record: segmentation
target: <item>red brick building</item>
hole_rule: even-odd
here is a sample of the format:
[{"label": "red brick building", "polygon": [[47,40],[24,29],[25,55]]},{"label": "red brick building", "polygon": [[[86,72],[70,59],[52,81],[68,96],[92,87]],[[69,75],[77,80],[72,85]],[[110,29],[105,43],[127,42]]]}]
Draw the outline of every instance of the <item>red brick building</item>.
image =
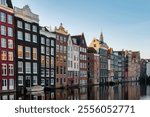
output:
[{"label": "red brick building", "polygon": [[16,82],[15,78],[15,74],[14,55],[14,48],[15,50],[14,43],[14,14],[12,5],[11,0],[0,0],[0,55],[1,53],[0,62],[0,91],[7,91],[7,92],[11,91],[15,91],[16,88],[15,83]]}]

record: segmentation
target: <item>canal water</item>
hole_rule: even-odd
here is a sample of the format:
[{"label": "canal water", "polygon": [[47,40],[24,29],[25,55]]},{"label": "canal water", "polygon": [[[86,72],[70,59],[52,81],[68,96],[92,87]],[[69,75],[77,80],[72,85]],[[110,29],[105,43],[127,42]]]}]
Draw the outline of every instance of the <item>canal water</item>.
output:
[{"label": "canal water", "polygon": [[135,83],[118,84],[120,85],[110,86],[93,86],[83,87],[71,89],[60,89],[43,92],[22,94],[11,93],[5,94],[0,94],[0,99],[3,100],[150,100],[150,86],[148,85],[139,85],[138,83],[134,82]]}]

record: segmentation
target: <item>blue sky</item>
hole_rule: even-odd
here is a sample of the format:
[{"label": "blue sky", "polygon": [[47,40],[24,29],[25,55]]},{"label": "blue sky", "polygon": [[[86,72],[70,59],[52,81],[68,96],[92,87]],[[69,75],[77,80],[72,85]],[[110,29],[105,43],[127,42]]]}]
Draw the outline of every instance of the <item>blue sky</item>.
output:
[{"label": "blue sky", "polygon": [[88,46],[93,37],[99,38],[100,32],[102,31],[104,35],[104,39],[107,44],[115,50],[123,50],[121,49],[140,51],[142,58],[150,58],[150,9],[149,4],[150,6],[150,0],[12,0],[14,6],[21,7],[27,4],[29,5],[32,11],[40,16],[40,25],[45,26],[50,26],[53,28],[63,22],[64,27],[66,28],[71,35],[81,34],[83,31],[85,34]]}]

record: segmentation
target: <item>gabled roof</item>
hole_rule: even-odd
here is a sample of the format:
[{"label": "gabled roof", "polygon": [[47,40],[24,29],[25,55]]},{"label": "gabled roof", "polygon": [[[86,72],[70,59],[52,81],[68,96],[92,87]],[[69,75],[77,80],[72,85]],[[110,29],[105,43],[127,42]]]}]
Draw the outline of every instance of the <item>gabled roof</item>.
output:
[{"label": "gabled roof", "polygon": [[[88,47],[87,46],[85,38],[84,33],[80,34],[82,35],[76,35],[72,36],[72,38],[76,38],[77,40],[77,45],[84,47]],[[82,43],[84,40],[84,44]]]}]

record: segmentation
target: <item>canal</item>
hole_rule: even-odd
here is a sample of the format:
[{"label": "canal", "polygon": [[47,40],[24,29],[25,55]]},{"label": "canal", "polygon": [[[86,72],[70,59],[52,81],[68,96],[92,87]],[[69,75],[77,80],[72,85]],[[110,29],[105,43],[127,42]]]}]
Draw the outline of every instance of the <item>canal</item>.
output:
[{"label": "canal", "polygon": [[139,85],[139,84],[135,82],[133,83],[129,83],[116,85],[114,86],[93,86],[83,87],[71,89],[60,89],[43,92],[36,92],[28,93],[23,95],[23,94],[10,93],[0,94],[0,99],[3,100],[150,100],[150,86],[148,85]]}]

